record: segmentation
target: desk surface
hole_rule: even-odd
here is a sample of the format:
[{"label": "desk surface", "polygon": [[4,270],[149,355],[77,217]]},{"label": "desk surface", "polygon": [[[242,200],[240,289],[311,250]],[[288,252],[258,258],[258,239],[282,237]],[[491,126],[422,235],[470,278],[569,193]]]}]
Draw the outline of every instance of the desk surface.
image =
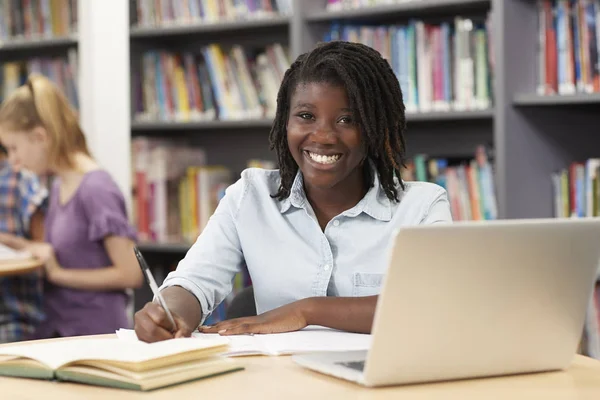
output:
[{"label": "desk surface", "polygon": [[508,399],[513,400],[528,399],[559,399],[600,400],[600,362],[577,355],[568,371],[441,383],[370,389],[363,388],[355,384],[307,370],[293,363],[290,357],[253,357],[237,358],[246,368],[245,370],[146,393],[111,389],[85,385],[0,377],[0,398],[10,400],[45,400],[164,399],[262,399],[317,399],[324,398],[330,400],[345,399],[458,399],[462,400],[477,399]]}]

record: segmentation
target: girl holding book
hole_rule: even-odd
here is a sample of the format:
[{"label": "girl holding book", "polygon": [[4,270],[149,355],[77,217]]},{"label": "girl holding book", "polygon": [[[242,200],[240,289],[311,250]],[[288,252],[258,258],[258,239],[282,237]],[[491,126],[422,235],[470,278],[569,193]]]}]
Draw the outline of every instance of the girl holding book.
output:
[{"label": "girl holding book", "polygon": [[43,262],[46,281],[44,300],[45,319],[38,328],[35,337],[40,338],[108,333],[129,324],[126,312],[128,298],[125,289],[141,286],[142,276],[133,251],[135,233],[128,221],[124,198],[119,188],[107,172],[100,168],[89,152],[84,135],[78,123],[78,116],[59,89],[45,77],[34,75],[2,103],[0,110],[0,139],[8,151],[9,160],[14,165],[28,169],[39,175],[53,175],[53,181],[50,191],[50,199],[44,226],[45,243],[29,243],[28,250]]},{"label": "girl holding book", "polygon": [[[404,182],[399,175],[404,161],[405,108],[399,83],[389,64],[378,52],[364,45],[346,42],[329,42],[298,58],[285,73],[278,95],[276,117],[270,133],[270,145],[277,153],[279,170],[248,169],[243,172],[240,180],[231,186],[204,230],[175,271],[169,274],[161,289],[168,308],[174,315],[176,326],[172,326],[163,309],[156,303],[149,303],[135,315],[135,329],[139,339],[149,342],[190,335],[200,324],[200,331],[224,334],[271,333],[297,330],[311,324],[356,332],[370,332],[378,296],[387,264],[386,249],[394,231],[402,226],[451,222],[450,208],[445,189],[434,184],[422,182]],[[201,326],[202,322],[231,291],[233,277],[243,263],[247,266],[254,288],[257,316],[227,320],[212,326]]]}]

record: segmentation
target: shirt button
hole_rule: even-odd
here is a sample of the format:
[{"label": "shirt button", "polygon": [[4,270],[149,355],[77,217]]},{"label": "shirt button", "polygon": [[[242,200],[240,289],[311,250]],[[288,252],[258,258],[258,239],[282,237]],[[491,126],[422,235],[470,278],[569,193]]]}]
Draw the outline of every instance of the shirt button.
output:
[{"label": "shirt button", "polygon": [[323,267],[325,271],[328,271],[330,269],[330,265],[326,264],[328,265],[326,265]]},{"label": "shirt button", "polygon": [[333,221],[333,225],[336,227],[338,227],[340,224],[339,219],[338,221],[337,219]]}]

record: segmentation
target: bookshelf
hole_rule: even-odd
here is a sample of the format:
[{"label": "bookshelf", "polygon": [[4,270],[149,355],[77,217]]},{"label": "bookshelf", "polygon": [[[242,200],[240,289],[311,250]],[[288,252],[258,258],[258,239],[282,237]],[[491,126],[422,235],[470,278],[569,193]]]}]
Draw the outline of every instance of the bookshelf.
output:
[{"label": "bookshelf", "polygon": [[[166,48],[184,51],[213,43],[229,46],[236,44],[259,47],[277,41],[288,47],[291,61],[323,40],[332,25],[384,25],[407,24],[414,19],[434,24],[453,21],[456,16],[484,20],[488,14],[492,31],[490,52],[494,59],[492,101],[487,108],[480,109],[415,112],[407,113],[408,129],[406,135],[409,156],[420,153],[452,157],[472,157],[476,145],[486,145],[492,149],[495,177],[496,196],[499,218],[537,218],[553,216],[552,173],[566,167],[573,162],[598,155],[600,140],[597,134],[599,93],[545,96],[540,96],[537,91],[539,34],[538,29],[538,0],[416,0],[352,10],[326,11],[327,0],[293,0],[290,14],[268,20],[263,19],[216,22],[208,24],[195,23],[187,26],[141,27],[132,26],[130,30],[132,73],[137,73],[134,64],[142,52],[152,48]],[[217,162],[232,166],[237,174],[249,158],[275,159],[269,151],[267,140],[271,120],[266,117],[231,121],[136,121],[135,110],[132,105],[132,135],[184,139],[188,144],[205,147],[209,163]],[[186,251],[188,245],[176,246],[145,243],[145,249],[154,254],[167,253],[176,258]]]}]

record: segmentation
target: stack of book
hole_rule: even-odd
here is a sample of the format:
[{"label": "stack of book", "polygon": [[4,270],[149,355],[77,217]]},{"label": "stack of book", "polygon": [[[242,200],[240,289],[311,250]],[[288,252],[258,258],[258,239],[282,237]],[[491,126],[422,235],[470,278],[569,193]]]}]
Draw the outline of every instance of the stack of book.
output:
[{"label": "stack of book", "polygon": [[290,14],[291,10],[291,0],[190,0],[186,1],[178,0],[136,0],[137,26],[160,26],[180,24],[209,23],[231,20],[266,18]]},{"label": "stack of book", "polygon": [[78,15],[77,8],[78,4],[77,0],[3,0],[0,4],[0,42],[23,39],[33,39],[59,37],[64,37],[77,33]]},{"label": "stack of book", "polygon": [[44,75],[54,82],[62,91],[68,99],[71,105],[75,108],[79,108],[78,91],[78,64],[77,51],[74,49],[70,49],[66,57],[38,57],[29,59],[24,61],[4,62],[0,62],[0,101],[10,95],[13,91],[26,82],[27,76],[33,73]]},{"label": "stack of book", "polygon": [[403,181],[425,181],[435,183],[445,188],[449,198],[453,220],[457,221],[466,220],[493,220],[498,218],[493,170],[484,147],[480,145],[476,150],[474,158],[466,162],[460,159],[431,158],[419,153],[409,161],[402,175]]},{"label": "stack of book", "polygon": [[600,54],[598,47],[600,40],[600,2],[596,0],[539,0],[538,79],[538,95],[570,95],[578,93],[600,93]]},{"label": "stack of book", "polygon": [[216,43],[202,48],[198,54],[189,52],[173,53],[162,51],[150,51],[143,55],[140,67],[141,74],[134,77],[136,89],[134,96],[135,117],[139,121],[176,121],[180,122],[210,120],[233,120],[271,118],[275,116],[277,91],[284,74],[290,64],[288,52],[279,44],[270,45],[261,51],[253,52],[240,46],[234,46],[226,50]]},{"label": "stack of book", "polygon": [[566,168],[556,172],[551,176],[554,195],[554,203],[555,217],[561,218],[570,217],[593,217],[600,216],[600,159],[589,159],[584,162],[573,162]]},{"label": "stack of book", "polygon": [[388,60],[400,83],[407,112],[453,111],[478,110],[490,108],[493,102],[493,78],[494,64],[492,54],[490,19],[479,21],[467,18],[456,17],[453,23],[445,22],[433,24],[412,20],[405,25],[347,25],[333,24],[323,40],[343,40],[362,43],[376,49]]}]

